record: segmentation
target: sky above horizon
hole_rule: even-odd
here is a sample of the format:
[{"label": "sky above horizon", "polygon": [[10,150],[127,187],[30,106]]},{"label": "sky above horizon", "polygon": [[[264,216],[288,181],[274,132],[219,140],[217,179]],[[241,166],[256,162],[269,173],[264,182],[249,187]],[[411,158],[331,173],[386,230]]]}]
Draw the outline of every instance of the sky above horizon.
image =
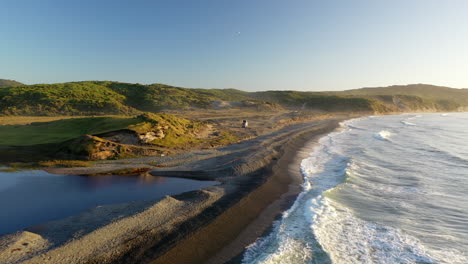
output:
[{"label": "sky above horizon", "polygon": [[86,0],[76,1],[44,0],[0,0],[0,63],[0,78],[12,79],[29,84],[92,80],[107,80],[136,83],[162,83],[184,87],[209,88],[235,88],[249,91],[266,90],[299,90],[312,91],[339,90],[400,84],[423,83],[460,88],[468,88],[468,16],[468,0],[398,0],[386,1],[364,0],[343,1],[281,0],[177,0],[155,1]]}]

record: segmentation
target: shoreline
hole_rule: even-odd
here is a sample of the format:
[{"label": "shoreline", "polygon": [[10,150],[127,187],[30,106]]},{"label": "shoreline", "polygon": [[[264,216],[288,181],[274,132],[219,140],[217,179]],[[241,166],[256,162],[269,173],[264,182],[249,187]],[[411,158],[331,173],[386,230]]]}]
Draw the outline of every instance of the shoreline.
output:
[{"label": "shoreline", "polygon": [[206,263],[210,264],[223,263],[237,263],[236,259],[241,257],[247,246],[253,243],[260,237],[267,233],[274,223],[282,214],[286,210],[293,204],[297,197],[302,191],[301,185],[303,182],[303,176],[300,170],[300,166],[303,159],[307,158],[318,143],[318,139],[334,131],[335,129],[320,134],[310,133],[313,135],[301,135],[290,143],[286,148],[283,155],[274,166],[271,178],[281,178],[287,175],[290,179],[287,192],[282,193],[280,197],[272,202],[265,208],[261,211],[257,218],[247,225],[237,237],[208,260]]},{"label": "shoreline", "polygon": [[[221,184],[199,190],[172,196],[159,200],[96,208],[79,215],[55,221],[21,231],[0,239],[0,260],[8,260],[12,263],[156,263],[225,263],[241,253],[247,245],[251,244],[270,227],[273,221],[296,196],[301,191],[302,175],[297,167],[312,143],[322,136],[336,129],[341,121],[351,118],[353,116],[337,116],[333,118],[294,125],[261,137],[215,150],[221,153],[209,153],[206,159],[195,159],[192,163],[186,164],[182,162],[177,166],[153,170],[151,174],[160,176],[193,178],[220,181]],[[80,234],[80,227],[99,221],[99,217],[109,211],[129,210],[130,206],[136,213],[125,217],[113,219],[84,234]],[[53,245],[55,236],[62,236],[65,229],[72,238]],[[32,244],[22,252],[7,252],[20,243]],[[78,225],[73,232],[66,229],[71,223]]]},{"label": "shoreline", "polygon": [[208,224],[184,240],[180,241],[169,251],[150,263],[154,264],[171,263],[208,263],[212,264],[229,262],[244,251],[245,247],[249,245],[270,228],[274,221],[282,212],[286,208],[290,206],[301,190],[300,184],[303,180],[299,167],[301,160],[309,155],[309,151],[319,138],[335,130],[344,119],[329,123],[325,128],[313,129],[296,134],[286,140],[287,142],[281,146],[281,150],[277,154],[277,160],[267,165],[266,175],[264,175],[266,181],[247,193],[237,202],[225,210]]}]

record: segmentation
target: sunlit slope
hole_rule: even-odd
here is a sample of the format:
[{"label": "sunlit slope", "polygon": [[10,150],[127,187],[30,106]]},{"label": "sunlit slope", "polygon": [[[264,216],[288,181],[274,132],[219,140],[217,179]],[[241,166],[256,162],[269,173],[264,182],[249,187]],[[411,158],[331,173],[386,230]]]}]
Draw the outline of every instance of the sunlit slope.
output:
[{"label": "sunlit slope", "polygon": [[[65,119],[48,122],[39,122],[22,125],[0,125],[0,161],[31,161],[55,159],[63,159],[96,160],[155,155],[170,154],[182,150],[194,148],[205,148],[228,144],[239,141],[238,137],[229,131],[214,128],[206,122],[186,119],[169,114],[146,113],[132,117],[86,117]],[[216,132],[208,136],[209,131]]]},{"label": "sunlit slope", "polygon": [[410,85],[396,85],[385,87],[365,88],[348,90],[340,92],[336,92],[336,94],[343,95],[368,95],[372,96],[379,95],[409,95],[427,97],[425,98],[440,99],[466,101],[468,98],[468,89],[456,89],[447,87],[430,85],[426,84],[412,84]]},{"label": "sunlit slope", "polygon": [[189,132],[197,129],[203,125],[202,122],[192,121],[167,114],[143,114],[135,117],[120,118],[114,117],[90,117],[66,119],[49,122],[39,122],[26,125],[6,125],[0,126],[0,145],[19,146],[23,146],[52,143],[57,143],[76,138],[85,135],[95,135],[113,131],[126,130],[142,134],[152,131],[156,131],[161,130],[165,138],[155,141],[160,145],[168,145],[173,144],[174,137],[180,140],[180,137],[189,137]]},{"label": "sunlit slope", "polygon": [[336,92],[337,95],[348,96],[355,96],[374,98],[388,103],[393,98],[398,98],[405,101],[413,107],[432,106],[448,110],[455,110],[459,107],[466,107],[468,104],[468,89],[456,89],[447,87],[422,84],[413,84],[409,85],[397,85],[385,87],[367,88],[357,89],[340,92]]},{"label": "sunlit slope", "polygon": [[418,111],[451,111],[464,110],[468,105],[468,89],[456,89],[431,85],[417,84],[416,85],[396,86],[357,89],[337,92],[310,92],[288,91],[270,91],[251,93],[251,96],[260,100],[266,100],[290,107],[303,108],[303,107],[319,109],[329,111],[372,111],[380,113],[391,112]]},{"label": "sunlit slope", "polygon": [[1,79],[0,79],[0,88],[7,87],[22,85],[24,84],[21,83],[13,80]]},{"label": "sunlit slope", "polygon": [[259,92],[251,93],[251,96],[259,100],[263,100],[277,103],[287,108],[300,109],[312,109],[335,112],[338,111],[365,112],[369,111],[374,112],[387,112],[391,110],[384,104],[378,100],[368,98],[332,95],[324,93],[316,92],[283,91],[267,91],[263,92]]},{"label": "sunlit slope", "polygon": [[144,112],[158,112],[164,110],[185,110],[193,108],[204,109],[238,107],[255,107],[259,109],[276,109],[280,108],[299,109],[313,109],[334,112],[340,111],[353,112],[374,112],[379,113],[413,111],[453,111],[465,109],[468,105],[468,89],[456,89],[427,85],[394,86],[377,88],[367,88],[337,92],[270,91],[258,92],[249,92],[233,89],[191,89],[160,84],[147,85],[104,81],[88,81],[52,84],[24,85],[0,88],[0,115],[105,115],[114,114],[132,115]]},{"label": "sunlit slope", "polygon": [[205,89],[190,89],[158,84],[147,85],[126,83],[90,81],[86,82],[76,82],[52,84],[24,85],[0,89],[0,114],[7,115],[68,115],[135,114],[141,112],[156,112],[165,109],[186,109],[191,107],[208,108],[212,102],[217,100],[236,101],[253,100],[244,92],[232,89],[215,89],[211,90]]}]

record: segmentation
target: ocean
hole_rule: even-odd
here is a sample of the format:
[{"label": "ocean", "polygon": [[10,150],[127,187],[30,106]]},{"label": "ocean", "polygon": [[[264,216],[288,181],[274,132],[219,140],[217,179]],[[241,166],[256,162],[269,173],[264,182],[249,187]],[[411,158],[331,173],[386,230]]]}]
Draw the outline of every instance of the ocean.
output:
[{"label": "ocean", "polygon": [[284,212],[281,218],[275,222],[271,232],[248,247],[243,256],[242,263],[393,263],[468,263],[468,113],[431,114],[412,114],[358,118],[343,122],[340,129],[322,138],[308,158],[302,161],[301,168],[304,177],[303,190],[290,209]]}]

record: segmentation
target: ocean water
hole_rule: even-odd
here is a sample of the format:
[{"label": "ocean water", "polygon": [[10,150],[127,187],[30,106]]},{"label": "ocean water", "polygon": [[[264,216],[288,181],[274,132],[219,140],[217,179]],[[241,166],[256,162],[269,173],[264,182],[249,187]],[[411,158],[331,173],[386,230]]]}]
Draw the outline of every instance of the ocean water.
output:
[{"label": "ocean water", "polygon": [[361,118],[343,122],[340,130],[321,138],[310,157],[302,161],[301,169],[304,176],[303,191],[290,209],[284,212],[280,220],[274,223],[274,227],[270,234],[259,239],[247,249],[243,256],[242,263],[453,263],[468,264],[468,113],[452,113],[448,114],[412,114]]}]

